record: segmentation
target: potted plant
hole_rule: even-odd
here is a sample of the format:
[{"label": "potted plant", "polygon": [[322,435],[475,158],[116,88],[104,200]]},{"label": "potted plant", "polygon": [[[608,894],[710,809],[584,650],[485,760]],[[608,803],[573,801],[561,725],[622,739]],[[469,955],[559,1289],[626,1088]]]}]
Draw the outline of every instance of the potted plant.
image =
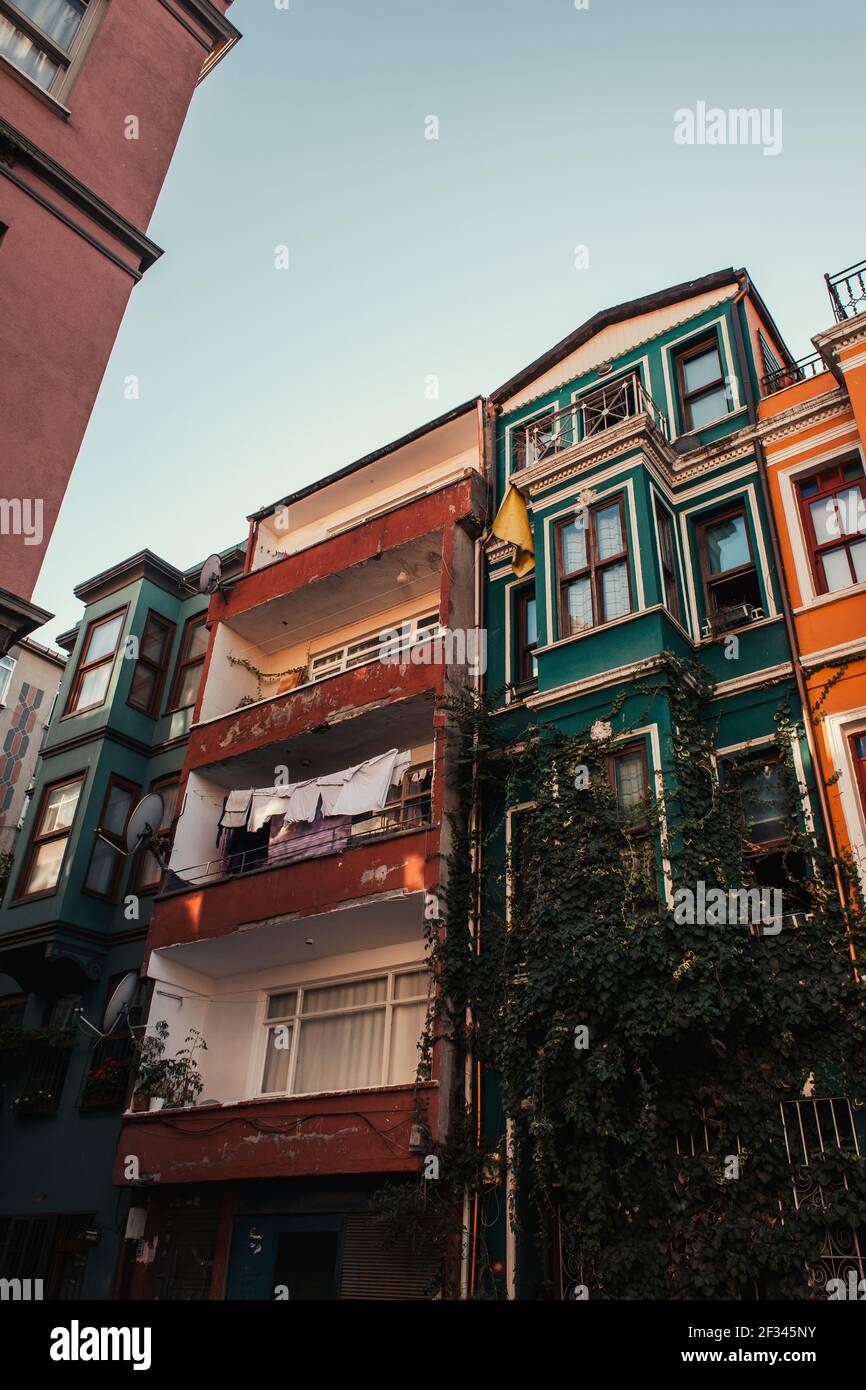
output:
[{"label": "potted plant", "polygon": [[140,1047],[140,1060],[135,1092],[151,1111],[165,1107],[185,1107],[193,1104],[203,1089],[203,1082],[196,1059],[196,1052],[207,1050],[206,1041],[198,1030],[193,1029],[187,1034],[184,1047],[173,1057],[164,1057],[169,1031],[168,1022],[161,1020],[154,1027],[153,1033],[145,1037]]},{"label": "potted plant", "polygon": [[[133,1109],[160,1108],[164,1101],[161,1093],[165,1083],[167,1062],[164,1056],[169,1030],[167,1021],[161,1020],[155,1024],[153,1032],[145,1035],[139,1045],[139,1063],[133,1097]],[[152,1104],[157,1100],[161,1104]]]}]

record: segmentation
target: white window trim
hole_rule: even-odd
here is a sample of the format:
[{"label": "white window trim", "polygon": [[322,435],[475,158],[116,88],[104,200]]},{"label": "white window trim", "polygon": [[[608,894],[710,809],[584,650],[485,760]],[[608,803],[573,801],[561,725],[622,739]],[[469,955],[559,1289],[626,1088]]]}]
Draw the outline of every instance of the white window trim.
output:
[{"label": "white window trim", "polygon": [[840,803],[848,833],[848,837],[864,891],[866,893],[866,819],[850,751],[849,741],[852,735],[866,732],[866,705],[858,708],[827,716],[824,721],[825,736],[832,766],[839,771],[838,786]]},{"label": "white window trim", "polygon": [[[399,1000],[394,999],[394,982],[396,977],[426,969],[429,976],[426,1000],[429,1009],[432,998],[433,977],[429,970],[429,960],[404,965],[387,967],[381,970],[369,970],[359,974],[305,981],[298,984],[286,983],[270,988],[262,993],[256,1013],[257,1042],[251,1049],[251,1066],[247,1077],[246,1098],[260,1100],[292,1100],[319,1093],[294,1091],[300,1030],[304,1022],[384,1009],[386,1018],[384,1032],[380,1080],[369,1086],[353,1087],[344,1092],[337,1088],[330,1088],[324,1093],[353,1093],[358,1090],[376,1090],[411,1083],[412,1077],[401,1083],[392,1083],[386,1079],[390,1070],[394,1010],[422,1002],[425,997],[421,995]],[[333,988],[343,984],[360,984],[380,978],[386,978],[386,995],[384,1000],[302,1016],[301,1009],[305,993],[323,988]],[[285,1090],[268,1092],[262,1089],[270,1030],[283,1022],[291,1027],[290,1057]],[[268,1003],[272,995],[296,993],[295,1013],[288,1019],[267,1019]]]},{"label": "white window trim", "polygon": [[0,670],[7,673],[6,678],[0,685],[0,709],[7,707],[7,696],[10,690],[13,676],[17,663],[17,659],[7,655],[0,658]]},{"label": "white window trim", "polygon": [[[701,503],[684,509],[679,514],[683,548],[689,560],[685,568],[686,587],[693,632],[697,635],[701,630],[695,582],[695,575],[702,575],[699,550],[696,543],[693,551],[689,531],[689,517],[700,514],[710,518],[713,512],[742,501],[747,513],[755,543],[757,577],[764,600],[765,617],[769,619],[778,617],[770,574],[770,568],[765,547],[755,486],[751,483],[743,487],[738,487],[727,493],[704,498]],[[743,628],[736,631],[748,630],[748,624]]]}]

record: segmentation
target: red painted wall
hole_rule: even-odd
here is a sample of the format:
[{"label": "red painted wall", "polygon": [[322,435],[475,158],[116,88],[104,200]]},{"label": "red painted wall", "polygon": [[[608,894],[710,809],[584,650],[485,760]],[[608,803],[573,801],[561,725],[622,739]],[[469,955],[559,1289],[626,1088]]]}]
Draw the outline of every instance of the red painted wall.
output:
[{"label": "red painted wall", "polygon": [[[29,600],[135,278],[63,221],[65,217],[97,238],[136,271],[141,259],[132,245],[96,226],[82,205],[37,174],[26,158],[0,159],[0,222],[8,227],[0,247],[0,412],[2,424],[2,497],[43,499],[42,544],[24,544],[24,537],[0,535],[0,585]],[[209,47],[156,0],[109,0],[67,98],[69,118],[26,86],[0,61],[0,114],[11,127],[143,234],[160,191]],[[131,114],[139,119],[140,139],[126,140],[124,121]],[[171,0],[188,25],[193,21],[179,0]],[[45,207],[34,194],[49,202],[59,215]],[[29,192],[15,185],[23,179]]]}]

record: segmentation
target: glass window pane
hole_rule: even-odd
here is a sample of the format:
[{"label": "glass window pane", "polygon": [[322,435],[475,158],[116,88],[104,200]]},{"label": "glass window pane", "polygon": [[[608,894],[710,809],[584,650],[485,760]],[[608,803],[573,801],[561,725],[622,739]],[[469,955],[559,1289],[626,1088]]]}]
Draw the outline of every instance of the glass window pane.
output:
[{"label": "glass window pane", "polygon": [[16,7],[62,48],[68,49],[86,10],[86,0],[15,0]]},{"label": "glass window pane", "polygon": [[104,840],[98,837],[94,841],[93,851],[87,874],[86,887],[93,892],[105,895],[109,892],[116,866],[120,857],[119,851],[115,849]]},{"label": "glass window pane", "polygon": [[162,663],[168,630],[163,624],[151,621],[140,644],[140,655],[157,665]]},{"label": "glass window pane", "polygon": [[0,13],[0,52],[16,67],[43,89],[48,91],[60,68],[25,34],[14,26]]},{"label": "glass window pane", "polygon": [[850,547],[850,554],[855,576],[855,582],[866,582],[866,541],[860,541]]},{"label": "glass window pane", "polygon": [[800,484],[800,494],[805,498],[814,495],[819,490],[819,481],[816,476]]},{"label": "glass window pane", "polygon": [[699,429],[719,419],[728,413],[729,407],[726,386],[722,386],[690,401],[689,408],[692,428]]},{"label": "glass window pane", "polygon": [[385,1010],[380,1008],[359,1013],[351,1013],[323,1019],[307,1019],[301,1023],[294,1093],[306,1094],[327,1090],[342,1090],[381,1084],[382,1075]]},{"label": "glass window pane", "polygon": [[385,977],[369,980],[365,980],[305,991],[301,1011],[306,1015],[340,1009],[357,1007],[383,1001],[386,997],[387,981]]},{"label": "glass window pane", "polygon": [[65,837],[39,846],[34,855],[31,866],[25,891],[29,893],[48,891],[56,886],[67,841]]},{"label": "glass window pane", "polygon": [[268,1030],[267,1048],[262,1080],[261,1091],[267,1093],[278,1092],[285,1092],[287,1085],[291,1046],[292,1026],[287,1024]]},{"label": "glass window pane", "polygon": [[81,682],[75,704],[75,709],[83,709],[103,703],[105,698],[113,670],[113,662],[106,662],[86,673]]},{"label": "glass window pane", "polygon": [[89,665],[96,661],[111,655],[115,652],[124,618],[124,614],[120,614],[108,622],[102,623],[91,629],[84,654],[83,664]]},{"label": "glass window pane", "polygon": [[622,532],[620,507],[618,502],[594,512],[594,519],[598,556],[601,561],[621,553],[624,548]]},{"label": "glass window pane", "polygon": [[742,513],[708,526],[706,530],[706,544],[709,570],[712,575],[720,574],[751,562],[744,514]]},{"label": "glass window pane", "polygon": [[846,546],[826,553],[821,556],[827,588],[830,593],[849,586],[853,583]]},{"label": "glass window pane", "polygon": [[843,534],[844,526],[835,497],[821,499],[810,504],[810,512],[818,544],[825,543],[839,538]]},{"label": "glass window pane", "polygon": [[846,481],[863,476],[863,467],[859,459],[855,459],[844,465],[843,472],[843,478]]},{"label": "glass window pane", "polygon": [[138,664],[134,671],[130,689],[130,701],[144,709],[149,708],[151,704],[158,679],[158,672],[152,667]]},{"label": "glass window pane", "polygon": [[593,623],[591,585],[588,577],[573,582],[566,587],[566,603],[568,630],[565,635],[574,634],[592,627]]},{"label": "glass window pane", "polygon": [[81,789],[81,783],[77,782],[53,789],[48,794],[39,833],[48,834],[71,826]]},{"label": "glass window pane", "polygon": [[403,1005],[393,1010],[392,1019],[390,1054],[387,1083],[393,1085],[405,1084],[415,1079],[420,1058],[419,1045],[426,1021],[427,1011],[426,1003]]},{"label": "glass window pane", "polygon": [[687,393],[691,393],[719,379],[722,375],[719,355],[717,347],[709,347],[707,350],[683,360],[683,376]]},{"label": "glass window pane", "polygon": [[617,803],[622,811],[629,811],[645,799],[646,793],[643,756],[638,750],[631,753],[619,756],[615,760],[615,786]]},{"label": "glass window pane", "polygon": [[188,645],[185,660],[193,660],[205,656],[208,640],[208,630],[203,622],[193,627],[188,634]]},{"label": "glass window pane", "polygon": [[394,999],[400,999],[413,998],[419,996],[427,997],[430,975],[427,969],[420,970],[396,976],[394,982]]},{"label": "glass window pane", "polygon": [[843,490],[837,496],[837,504],[840,514],[840,523],[843,535],[854,535],[866,533],[866,504],[858,487]]},{"label": "glass window pane", "polygon": [[176,701],[176,705],[178,709],[194,706],[197,700],[202,674],[203,666],[199,664],[185,669],[179,683]]},{"label": "glass window pane", "polygon": [[130,789],[114,784],[110,791],[103,818],[102,830],[119,837],[122,835],[136,795]]},{"label": "glass window pane", "polygon": [[788,818],[786,793],[783,769],[779,763],[770,763],[747,774],[743,780],[741,798],[748,836],[752,843],[761,844],[785,837]]},{"label": "glass window pane", "polygon": [[537,643],[537,620],[536,599],[532,598],[527,601],[525,610],[526,624],[526,646],[532,646]]},{"label": "glass window pane", "polygon": [[609,621],[626,614],[630,612],[630,602],[627,564],[623,562],[605,569],[602,573],[602,596],[604,611],[604,620]]},{"label": "glass window pane", "polygon": [[572,523],[562,529],[561,535],[563,574],[569,574],[587,567],[587,541],[585,528],[576,525]]},{"label": "glass window pane", "polygon": [[269,996],[267,1014],[268,1019],[283,1018],[294,1015],[296,1008],[297,991],[291,991]]},{"label": "glass window pane", "polygon": [[854,741],[856,756],[860,759],[866,760],[866,733],[862,733],[855,736]]}]

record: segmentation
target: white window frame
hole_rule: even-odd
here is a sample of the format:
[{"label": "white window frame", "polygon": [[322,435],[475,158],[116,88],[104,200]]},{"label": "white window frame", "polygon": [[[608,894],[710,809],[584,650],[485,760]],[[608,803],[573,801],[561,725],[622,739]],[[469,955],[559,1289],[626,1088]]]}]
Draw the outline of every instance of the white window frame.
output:
[{"label": "white window frame", "polygon": [[[263,994],[259,1012],[259,1044],[254,1050],[255,1071],[251,1083],[251,1095],[257,1099],[293,1099],[317,1092],[298,1092],[294,1090],[301,1028],[307,1022],[384,1010],[385,1022],[379,1080],[370,1086],[349,1088],[353,1091],[386,1088],[391,1085],[411,1084],[411,1077],[405,1082],[390,1082],[386,1080],[390,1069],[394,1010],[426,1002],[429,1007],[432,996],[433,979],[428,963],[422,962],[374,971],[357,976],[310,981],[300,984],[285,983]],[[304,994],[324,988],[334,988],[346,984],[365,984],[380,979],[386,979],[385,999],[371,1003],[303,1015]],[[291,1027],[289,1062],[285,1090],[263,1091],[264,1074],[271,1030],[282,1025]],[[399,976],[413,974],[423,970],[428,974],[425,993],[397,1000],[395,996],[395,981]],[[278,1018],[268,1018],[269,1001],[274,995],[295,993],[295,1012]]]},{"label": "white window frame", "polygon": [[[354,637],[341,645],[310,656],[308,684],[312,684],[381,659],[385,652],[393,659],[398,653],[407,654],[417,645],[442,635],[438,614],[429,611],[412,618],[396,622],[390,626]],[[401,634],[398,646],[387,639],[397,630]]]},{"label": "white window frame", "polygon": [[[7,655],[0,658],[0,708],[5,708],[8,702],[6,698],[10,688],[13,674],[17,663],[17,659]],[[2,676],[5,671],[5,680]]]}]

